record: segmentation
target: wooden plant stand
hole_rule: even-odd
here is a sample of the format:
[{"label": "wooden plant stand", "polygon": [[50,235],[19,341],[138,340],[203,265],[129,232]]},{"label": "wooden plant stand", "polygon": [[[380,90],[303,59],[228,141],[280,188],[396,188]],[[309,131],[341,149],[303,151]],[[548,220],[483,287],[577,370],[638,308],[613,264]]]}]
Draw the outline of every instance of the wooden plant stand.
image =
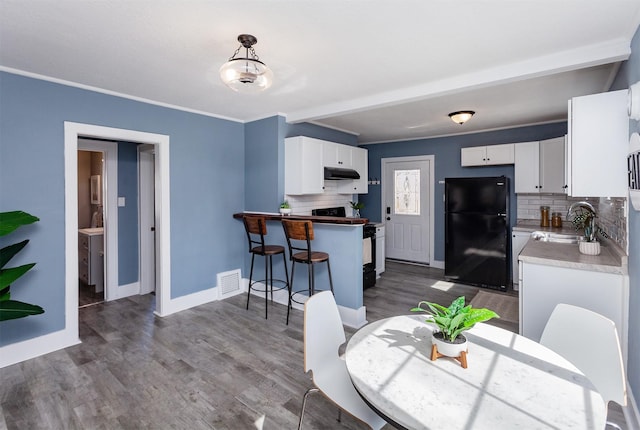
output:
[{"label": "wooden plant stand", "polygon": [[[451,357],[449,358],[454,358],[456,360],[461,364],[462,368],[467,368],[467,351],[462,351],[459,357]],[[442,357],[448,357],[438,352],[436,344],[432,344],[431,355],[431,360],[434,361]]]}]

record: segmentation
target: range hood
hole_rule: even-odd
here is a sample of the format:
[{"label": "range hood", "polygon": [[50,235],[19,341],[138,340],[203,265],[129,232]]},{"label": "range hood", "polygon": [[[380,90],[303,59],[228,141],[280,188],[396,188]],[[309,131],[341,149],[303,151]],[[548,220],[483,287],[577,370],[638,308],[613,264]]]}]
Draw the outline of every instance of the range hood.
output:
[{"label": "range hood", "polygon": [[356,179],[360,179],[360,176],[358,172],[352,169],[339,168],[331,167],[324,167],[324,180],[339,180]]}]

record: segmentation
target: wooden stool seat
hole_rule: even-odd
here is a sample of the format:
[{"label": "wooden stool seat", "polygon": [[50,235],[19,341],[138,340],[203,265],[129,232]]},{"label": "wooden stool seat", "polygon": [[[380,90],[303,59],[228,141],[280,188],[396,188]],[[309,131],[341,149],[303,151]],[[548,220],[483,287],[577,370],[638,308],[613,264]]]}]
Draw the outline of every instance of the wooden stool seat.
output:
[{"label": "wooden stool seat", "polygon": [[271,255],[284,254],[285,250],[284,246],[276,245],[265,245],[264,247],[260,246],[255,247],[250,250],[250,252],[255,254],[264,256],[265,255]]},{"label": "wooden stool seat", "polygon": [[[265,293],[265,318],[268,318],[268,294],[271,293],[271,300],[273,303],[273,293],[274,289],[278,290],[285,289],[290,289],[289,279],[284,247],[279,245],[266,245],[264,239],[267,233],[266,224],[266,218],[262,216],[245,216],[243,220],[249,244],[249,251],[251,254],[251,264],[246,308],[248,311],[251,292],[252,290]],[[284,265],[286,280],[274,279],[273,276],[272,257],[279,254],[283,256]],[[254,260],[256,255],[263,256],[265,260],[265,276],[263,280],[253,280],[253,276]],[[264,282],[265,288],[255,287],[256,283]],[[274,288],[274,282],[278,282],[279,286]]]},{"label": "wooden stool seat", "polygon": [[[289,250],[289,257],[292,262],[292,269],[289,288],[289,297],[287,313],[287,323],[288,325],[290,311],[292,307],[292,303],[304,304],[305,303],[294,299],[295,294],[306,293],[309,298],[315,293],[314,265],[318,263],[326,262],[329,279],[330,289],[333,295],[333,284],[331,275],[331,271],[328,252],[314,251],[311,248],[311,241],[314,240],[314,233],[312,221],[283,220],[282,223]],[[296,263],[302,263],[307,265],[308,269],[308,289],[295,291],[293,289],[293,285]]]},{"label": "wooden stool seat", "polygon": [[329,260],[329,254],[324,252],[318,251],[312,251],[310,258],[308,252],[301,252],[295,253],[292,257],[294,261],[303,263],[307,263],[309,260],[313,263],[317,263],[327,261]]}]

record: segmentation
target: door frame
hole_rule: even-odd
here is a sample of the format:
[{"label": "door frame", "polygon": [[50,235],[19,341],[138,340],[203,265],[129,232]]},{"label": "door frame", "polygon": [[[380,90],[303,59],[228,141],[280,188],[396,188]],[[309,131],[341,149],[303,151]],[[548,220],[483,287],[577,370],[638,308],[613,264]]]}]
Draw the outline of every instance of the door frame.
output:
[{"label": "door frame", "polygon": [[[156,315],[163,316],[171,314],[171,257],[170,234],[170,137],[165,135],[64,121],[65,188],[65,288],[65,329],[70,337],[78,338],[78,253],[77,238],[78,234],[77,199],[77,162],[78,138],[92,138],[153,144],[156,150],[155,162],[156,178],[155,200],[156,220],[156,236],[159,252],[158,258],[159,274],[156,284]],[[110,260],[118,260],[113,254]]]},{"label": "door frame", "polygon": [[429,264],[431,267],[444,268],[444,264],[436,261],[434,257],[434,211],[435,173],[435,155],[423,155],[421,156],[409,156],[381,158],[381,191],[380,208],[381,220],[386,221],[385,200],[387,189],[392,183],[392,178],[386,178],[386,170],[387,164],[398,162],[416,162],[425,161],[429,162],[429,174],[428,178],[429,196],[429,224],[428,228],[429,234],[429,255],[430,253]]}]

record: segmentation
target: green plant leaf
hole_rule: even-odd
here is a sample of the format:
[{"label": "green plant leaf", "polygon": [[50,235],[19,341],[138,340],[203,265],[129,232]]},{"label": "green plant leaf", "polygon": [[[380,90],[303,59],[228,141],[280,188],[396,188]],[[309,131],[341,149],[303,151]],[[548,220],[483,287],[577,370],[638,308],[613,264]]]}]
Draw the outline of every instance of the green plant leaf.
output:
[{"label": "green plant leaf", "polygon": [[42,307],[18,301],[10,300],[0,301],[0,321],[5,321],[7,320],[20,318],[28,316],[40,314],[44,313],[44,309]]},{"label": "green plant leaf", "polygon": [[5,301],[10,299],[10,287],[8,286],[0,290],[0,301]]},{"label": "green plant leaf", "polygon": [[23,241],[0,249],[0,269],[4,267],[15,255],[25,247],[29,241],[28,239]]},{"label": "green plant leaf", "polygon": [[12,211],[10,212],[0,212],[0,236],[6,235],[12,232],[21,226],[30,224],[39,221],[39,218],[25,212],[21,211]]},{"label": "green plant leaf", "polygon": [[0,289],[8,286],[23,275],[37,263],[32,263],[24,265],[13,268],[4,269],[0,270]]}]

